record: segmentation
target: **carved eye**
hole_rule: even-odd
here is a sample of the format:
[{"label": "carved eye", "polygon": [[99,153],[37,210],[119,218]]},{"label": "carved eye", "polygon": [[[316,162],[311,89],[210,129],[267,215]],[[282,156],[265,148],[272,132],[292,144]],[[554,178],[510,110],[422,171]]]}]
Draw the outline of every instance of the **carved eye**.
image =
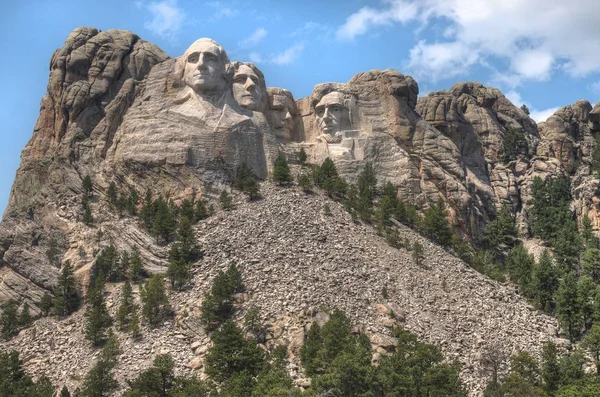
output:
[{"label": "carved eye", "polygon": [[252,79],[253,83],[257,85],[259,81],[259,79],[257,77],[253,76],[251,76],[251,81]]},{"label": "carved eye", "polygon": [[342,107],[338,105],[332,105],[330,109],[331,111],[340,112],[342,111]]},{"label": "carved eye", "polygon": [[318,108],[317,107],[316,112],[317,116],[322,117],[324,113],[324,108],[322,107]]},{"label": "carved eye", "polygon": [[239,84],[244,84],[246,80],[246,77],[244,76],[239,76],[234,78],[234,83]]},{"label": "carved eye", "polygon": [[210,53],[205,53],[204,56],[205,60],[208,61],[215,61],[217,58],[214,54]]},{"label": "carved eye", "polygon": [[199,53],[195,52],[195,53],[190,54],[187,59],[187,62],[192,63],[197,63],[199,59]]}]

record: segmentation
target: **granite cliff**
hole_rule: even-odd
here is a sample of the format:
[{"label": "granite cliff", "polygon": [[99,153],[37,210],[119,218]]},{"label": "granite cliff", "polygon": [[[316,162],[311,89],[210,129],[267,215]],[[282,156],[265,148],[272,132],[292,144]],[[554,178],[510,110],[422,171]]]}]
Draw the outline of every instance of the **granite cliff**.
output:
[{"label": "granite cliff", "polygon": [[[447,203],[454,232],[466,239],[481,239],[486,225],[505,204],[517,218],[522,235],[527,238],[527,211],[533,177],[568,175],[572,181],[573,205],[579,221],[587,214],[596,232],[600,227],[599,183],[591,171],[592,154],[597,144],[592,133],[600,128],[600,108],[582,100],[563,108],[538,125],[496,89],[466,82],[419,98],[417,81],[394,70],[361,72],[345,83],[318,84],[310,96],[296,101],[288,90],[266,86],[265,77],[254,64],[230,61],[223,47],[209,39],[199,39],[179,58],[171,59],[159,48],[126,31],[77,28],[51,59],[49,84],[31,140],[25,148],[0,228],[0,303],[12,297],[28,303],[35,311],[43,292],[52,290],[63,262],[69,259],[83,280],[100,249],[112,243],[120,249],[139,248],[148,272],[166,271],[168,247],[157,245],[135,218],[115,216],[106,193],[110,183],[178,201],[191,195],[213,201],[244,163],[258,179],[267,179],[275,158],[282,153],[293,163],[301,147],[309,153],[309,162],[319,164],[329,156],[346,179],[352,183],[366,163],[371,163],[380,182],[389,181],[399,186],[398,197],[423,209],[440,197]],[[197,238],[205,250],[205,258],[194,266],[193,289],[171,296],[179,316],[140,347],[128,345],[125,353],[148,366],[160,343],[173,351],[180,369],[193,360],[199,370],[206,336],[192,319],[213,274],[233,260],[241,266],[251,297],[261,304],[271,325],[270,338],[286,344],[294,357],[307,325],[320,307],[342,307],[367,333],[380,354],[391,348],[390,327],[397,322],[464,362],[463,374],[473,394],[479,393],[485,379],[479,371],[481,346],[498,341],[509,353],[524,349],[538,351],[543,341],[557,337],[556,320],[538,313],[510,287],[488,280],[457,259],[405,228],[403,234],[426,245],[426,269],[414,266],[407,251],[391,249],[368,227],[354,224],[340,206],[334,208],[334,217],[315,217],[327,198],[307,197],[292,189],[283,191],[265,182],[263,202],[239,204],[235,213],[221,213],[196,227]],[[66,321],[41,320],[35,325],[53,338],[36,339],[34,331],[25,331],[8,345],[31,354],[26,367],[37,374],[50,354],[61,368],[53,376],[55,380],[75,384],[91,349],[75,342],[81,337],[79,312]],[[82,179],[91,176],[93,192],[90,204],[95,219],[93,228],[80,222]],[[515,156],[506,157],[505,137],[516,133],[526,144]],[[45,253],[52,244],[59,248],[59,260],[52,262]],[[380,292],[387,285],[391,298],[382,300]],[[399,314],[397,320],[390,321],[389,311]]]}]

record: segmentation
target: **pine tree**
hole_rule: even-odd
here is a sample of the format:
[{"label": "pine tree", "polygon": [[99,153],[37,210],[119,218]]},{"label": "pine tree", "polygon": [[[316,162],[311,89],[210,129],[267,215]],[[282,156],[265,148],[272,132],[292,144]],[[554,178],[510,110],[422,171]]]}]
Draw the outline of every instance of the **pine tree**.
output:
[{"label": "pine tree", "polygon": [[143,317],[151,327],[155,327],[159,325],[159,323],[172,315],[172,310],[167,296],[165,291],[163,279],[159,275],[155,275],[146,281],[145,285],[140,287],[140,295],[143,303],[142,312]]},{"label": "pine tree", "polygon": [[589,247],[581,254],[580,263],[583,273],[591,277],[596,283],[600,283],[600,249],[593,246]]},{"label": "pine tree", "polygon": [[587,331],[591,328],[594,315],[594,300],[596,295],[597,287],[593,280],[587,276],[581,276],[577,282],[577,288],[578,300],[582,319],[584,326],[584,330]]},{"label": "pine tree", "polygon": [[67,316],[79,308],[80,302],[80,298],[79,293],[76,287],[76,283],[73,270],[70,261],[66,260],[64,264],[56,284],[55,291],[55,299],[54,310],[57,315],[62,316]]},{"label": "pine tree", "polygon": [[133,299],[131,283],[125,282],[122,288],[121,293],[121,302],[116,315],[116,321],[119,327],[119,329],[124,330],[127,332],[131,329],[132,316],[135,310],[135,303]]},{"label": "pine tree", "polygon": [[577,283],[576,278],[570,271],[564,277],[556,293],[556,311],[559,323],[566,333],[570,341],[574,342],[581,332],[582,324],[580,301],[579,301],[577,293]]},{"label": "pine tree", "polygon": [[156,214],[155,203],[152,199],[152,192],[148,189],[145,194],[143,205],[140,213],[140,217],[146,229],[151,232],[153,229],[155,214]]},{"label": "pine tree", "polygon": [[137,247],[134,247],[132,255],[130,261],[128,272],[128,277],[131,282],[136,283],[140,281],[142,277],[143,267],[141,258],[139,250]]},{"label": "pine tree", "polygon": [[544,382],[545,388],[549,396],[553,396],[559,386],[561,379],[561,373],[558,358],[558,354],[556,344],[550,340],[543,345],[542,354],[541,376]]},{"label": "pine tree", "polygon": [[173,252],[178,252],[177,248],[178,247],[174,245],[171,250],[169,262],[166,274],[170,281],[172,289],[182,290],[185,285],[189,279],[190,275],[190,271],[191,263],[186,261],[182,259],[182,255]]},{"label": "pine tree", "polygon": [[160,237],[166,242],[169,242],[170,239],[175,230],[176,225],[172,210],[167,203],[161,196],[154,202],[155,212],[153,227],[153,233],[156,238],[158,243]]},{"label": "pine tree", "polygon": [[427,236],[443,246],[449,246],[452,240],[452,233],[447,218],[448,214],[443,199],[440,197],[436,203],[432,203],[428,209],[425,212],[422,224],[423,233]]},{"label": "pine tree", "polygon": [[71,397],[71,395],[67,387],[65,386],[63,386],[60,393],[60,397]]},{"label": "pine tree", "polygon": [[422,245],[417,241],[415,241],[412,248],[413,250],[412,256],[414,261],[417,266],[420,266],[421,262],[422,257],[423,259],[424,250]]},{"label": "pine tree", "polygon": [[300,164],[300,165],[304,166],[308,158],[308,156],[304,148],[301,148],[299,152],[298,153],[298,160]]},{"label": "pine tree", "polygon": [[53,299],[51,295],[46,292],[45,292],[40,301],[38,305],[43,316],[47,316],[50,312],[53,306]]},{"label": "pine tree", "polygon": [[534,268],[532,275],[532,294],[539,307],[547,312],[551,312],[554,307],[554,295],[559,285],[559,281],[557,271],[548,252],[544,251],[540,257],[538,263]]},{"label": "pine tree", "polygon": [[251,376],[257,376],[265,364],[264,352],[260,349],[254,340],[248,340],[244,338],[242,330],[232,321],[228,320],[223,324],[222,328],[214,332],[211,336],[212,346],[207,353],[205,361],[205,373],[212,379],[218,382],[222,382],[243,371],[248,371]]},{"label": "pine tree", "polygon": [[485,238],[491,248],[495,250],[504,247],[511,247],[514,245],[518,235],[514,219],[511,214],[506,205],[503,205],[496,218],[487,225]]},{"label": "pine tree", "polygon": [[86,196],[88,196],[91,194],[93,186],[92,183],[92,181],[89,175],[86,175],[83,180],[82,182],[82,186],[84,191],[84,195]]},{"label": "pine tree", "polygon": [[58,244],[55,238],[50,238],[46,252],[47,257],[52,265],[57,266],[59,265],[59,257],[60,251],[58,247]]},{"label": "pine tree", "polygon": [[87,196],[83,196],[82,202],[83,212],[83,216],[82,220],[87,226],[91,226],[93,223],[93,217],[91,212],[91,208]]},{"label": "pine tree", "polygon": [[127,199],[126,203],[126,207],[128,212],[131,216],[135,216],[137,213],[137,206],[139,199],[137,191],[132,187],[130,187],[130,193]]},{"label": "pine tree", "polygon": [[226,210],[230,210],[233,208],[232,199],[226,190],[223,190],[220,195],[219,200],[223,209]]},{"label": "pine tree", "polygon": [[519,244],[512,249],[507,255],[505,259],[505,265],[512,280],[517,283],[520,287],[521,292],[528,296],[531,294],[532,273],[535,263],[533,258],[526,250],[522,244]]},{"label": "pine tree", "polygon": [[205,219],[209,216],[205,201],[201,199],[201,200],[197,201],[196,203],[196,207],[194,217],[194,221],[197,222],[201,220]]},{"label": "pine tree", "polygon": [[115,182],[111,182],[109,185],[107,192],[108,199],[111,204],[116,206],[118,198],[118,193],[117,188]]},{"label": "pine tree", "polygon": [[88,302],[85,314],[85,333],[86,339],[90,340],[95,347],[103,343],[106,339],[106,331],[112,324],[112,319],[110,316],[104,299],[103,290],[99,284],[88,292]]},{"label": "pine tree", "polygon": [[88,373],[83,380],[81,393],[76,394],[81,397],[107,397],[113,395],[113,393],[119,386],[118,382],[114,379],[112,372],[117,362],[119,351],[119,345],[113,333],[110,329],[108,335],[108,340],[101,352],[98,360],[94,366]]},{"label": "pine tree", "polygon": [[2,308],[2,312],[0,316],[0,321],[2,336],[3,338],[8,339],[15,335],[19,328],[18,306],[19,306],[17,301],[13,299],[9,299],[9,300],[5,302]]},{"label": "pine tree", "polygon": [[273,181],[277,182],[281,186],[288,183],[292,181],[290,170],[286,158],[280,154],[275,161],[274,165],[273,176]]},{"label": "pine tree", "polygon": [[307,173],[303,172],[298,176],[298,186],[306,193],[312,192],[311,191],[313,186],[310,178]]},{"label": "pine tree", "polygon": [[589,355],[593,358],[596,368],[596,373],[600,376],[600,324],[594,324],[591,329],[589,333],[586,335],[581,344],[581,347],[588,352]]},{"label": "pine tree", "polygon": [[186,199],[182,200],[182,201],[179,207],[179,218],[181,223],[181,219],[185,218],[191,221],[193,220],[195,216],[194,209],[194,203],[190,200],[186,198]]},{"label": "pine tree", "polygon": [[32,318],[30,312],[30,308],[27,302],[26,301],[23,305],[21,312],[19,316],[19,320],[18,322],[20,327],[25,328],[31,325],[32,321]]}]

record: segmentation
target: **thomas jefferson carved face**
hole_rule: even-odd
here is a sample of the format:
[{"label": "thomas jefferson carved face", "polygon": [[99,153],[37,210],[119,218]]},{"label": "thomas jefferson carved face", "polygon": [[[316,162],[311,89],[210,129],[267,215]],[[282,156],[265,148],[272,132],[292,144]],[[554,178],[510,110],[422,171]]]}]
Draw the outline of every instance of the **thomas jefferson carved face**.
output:
[{"label": "thomas jefferson carved face", "polygon": [[185,60],[185,65],[183,78],[186,85],[187,85],[197,92],[216,92],[225,90],[226,81],[225,77],[227,57],[222,47],[212,40],[208,39],[200,39],[191,45],[183,56]]},{"label": "thomas jefferson carved face", "polygon": [[290,93],[283,90],[278,91],[270,90],[270,121],[276,137],[283,140],[289,141],[295,136],[295,127],[293,118],[296,108],[292,97]]},{"label": "thomas jefferson carved face", "polygon": [[347,107],[346,107],[343,94],[336,92],[331,92],[323,97],[315,107],[316,118],[318,127],[323,133],[333,136],[334,135],[341,130],[349,128],[350,124],[349,112]]},{"label": "thomas jefferson carved face", "polygon": [[258,110],[260,106],[262,99],[265,94],[261,89],[260,78],[251,67],[243,64],[240,64],[235,72],[233,79],[233,94],[235,99],[241,107],[253,110]]}]

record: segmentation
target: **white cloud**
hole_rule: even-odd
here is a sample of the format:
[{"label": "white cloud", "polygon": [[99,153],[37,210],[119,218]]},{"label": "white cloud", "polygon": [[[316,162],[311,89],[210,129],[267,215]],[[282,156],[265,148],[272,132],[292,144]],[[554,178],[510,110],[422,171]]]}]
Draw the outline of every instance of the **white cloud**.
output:
[{"label": "white cloud", "polygon": [[251,62],[256,63],[261,63],[265,61],[259,53],[255,52],[251,52],[249,55],[249,58]]},{"label": "white cloud", "polygon": [[272,58],[271,62],[278,65],[286,65],[290,64],[298,58],[304,49],[305,45],[304,43],[297,43],[288,48],[282,52],[276,55]]},{"label": "white cloud", "polygon": [[206,3],[206,5],[215,9],[215,13],[207,20],[210,22],[216,22],[224,18],[230,18],[238,14],[238,10],[231,8],[223,3],[219,1],[214,1]]},{"label": "white cloud", "polygon": [[572,76],[579,77],[600,72],[600,25],[596,16],[597,0],[582,0],[567,2],[563,0],[511,0],[501,1],[479,0],[384,0],[379,7],[363,7],[348,17],[345,23],[338,28],[336,37],[341,40],[350,40],[382,27],[398,23],[420,22],[419,32],[423,32],[423,24],[430,29],[440,23],[447,25],[439,42],[422,41],[415,45],[410,52],[407,63],[416,77],[435,78],[447,78],[468,72],[469,68],[477,64],[492,64],[491,60],[502,59],[507,66],[505,70],[497,71],[498,76],[504,75],[517,84],[530,80],[544,80],[550,78],[554,71],[560,69]]},{"label": "white cloud", "polygon": [[594,82],[591,86],[592,91],[597,94],[600,94],[600,81]]},{"label": "white cloud", "polygon": [[524,104],[524,102],[519,92],[518,92],[514,90],[510,90],[504,94],[506,98],[510,100],[515,106],[519,107]]},{"label": "white cloud", "polygon": [[351,40],[360,35],[364,34],[373,27],[388,26],[396,22],[404,23],[412,20],[417,17],[418,8],[417,4],[411,1],[397,0],[392,1],[388,1],[389,7],[383,10],[375,9],[371,7],[364,7],[347,18],[345,23],[338,29],[336,35],[338,39],[345,40]]},{"label": "white cloud", "polygon": [[186,14],[181,8],[177,7],[177,0],[165,0],[163,1],[150,3],[147,8],[152,15],[152,20],[148,21],[144,24],[144,27],[157,35],[171,39],[174,39],[179,32],[186,19]]},{"label": "white cloud", "polygon": [[267,30],[261,27],[255,30],[252,34],[243,40],[239,42],[239,47],[244,48],[249,48],[254,47],[267,36]]},{"label": "white cloud", "polygon": [[548,109],[540,110],[530,110],[530,117],[537,122],[542,122],[546,121],[546,119],[556,112],[561,107],[553,107]]}]

